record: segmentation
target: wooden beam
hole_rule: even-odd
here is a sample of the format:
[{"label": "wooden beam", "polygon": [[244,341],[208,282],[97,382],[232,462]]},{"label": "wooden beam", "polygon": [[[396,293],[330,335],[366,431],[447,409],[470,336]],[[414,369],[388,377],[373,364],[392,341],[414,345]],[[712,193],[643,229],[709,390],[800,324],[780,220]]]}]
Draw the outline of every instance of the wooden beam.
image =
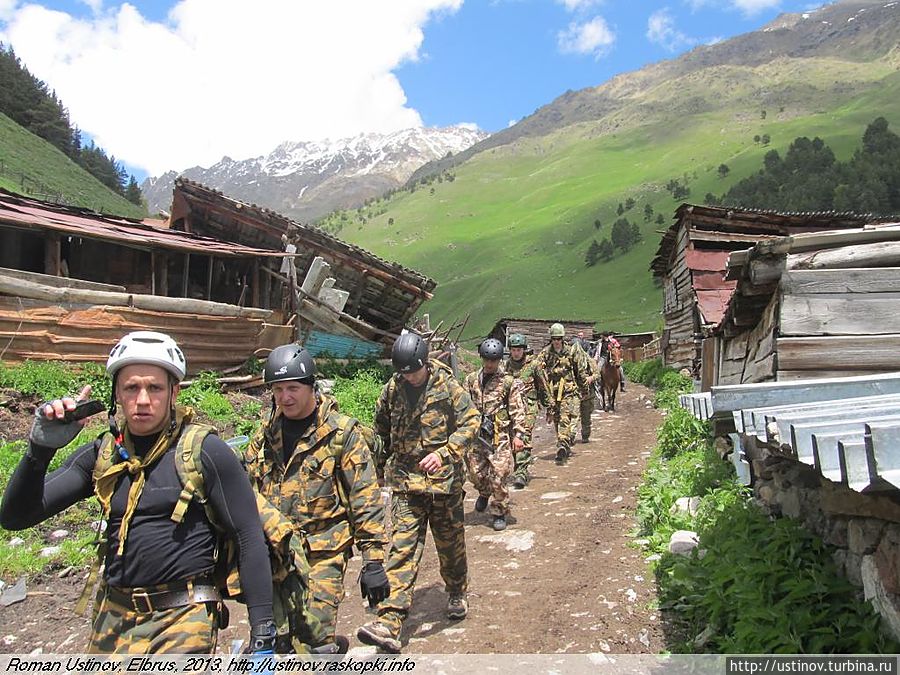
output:
[{"label": "wooden beam", "polygon": [[53,276],[59,276],[61,273],[61,237],[57,234],[47,233],[44,237],[44,273]]},{"label": "wooden beam", "polygon": [[[900,241],[881,241],[879,242],[855,245],[849,245],[838,248],[790,254],[787,258],[787,269],[856,268],[896,266],[900,264]],[[898,236],[895,232],[894,239]]]},{"label": "wooden beam", "polygon": [[213,280],[214,259],[211,255],[208,258],[207,289],[206,290],[206,299],[211,300]]},{"label": "wooden beam", "polygon": [[900,292],[900,267],[884,267],[880,268],[798,270],[790,270],[783,273],[781,280],[781,286],[785,293],[796,294],[857,293],[869,293]]},{"label": "wooden beam", "polygon": [[781,334],[787,336],[837,335],[864,335],[900,333],[900,294],[896,293],[852,294],[785,295],[782,302],[781,315]]},{"label": "wooden beam", "polygon": [[251,305],[255,307],[260,307],[261,287],[261,269],[259,259],[253,259],[251,277]]},{"label": "wooden beam", "polygon": [[880,370],[885,371],[900,370],[900,334],[881,335],[828,336],[810,337],[778,338],[777,345],[779,368],[783,370],[820,370],[824,368],[835,370],[843,369],[864,370]]},{"label": "wooden beam", "polygon": [[185,252],[184,259],[183,271],[182,288],[181,297],[186,298],[188,297],[189,283],[190,259],[190,254]]}]

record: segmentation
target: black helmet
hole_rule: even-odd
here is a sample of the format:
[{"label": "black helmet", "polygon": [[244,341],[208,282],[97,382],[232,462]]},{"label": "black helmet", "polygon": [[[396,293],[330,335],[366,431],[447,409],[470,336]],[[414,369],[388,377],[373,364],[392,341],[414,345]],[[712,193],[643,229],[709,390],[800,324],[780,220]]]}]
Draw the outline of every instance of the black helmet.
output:
[{"label": "black helmet", "polygon": [[498,340],[493,338],[489,338],[484,340],[479,347],[479,354],[482,358],[490,360],[498,360],[503,357],[504,349],[502,343]]},{"label": "black helmet", "polygon": [[315,363],[308,350],[297,344],[293,343],[276,347],[268,356],[264,370],[264,378],[266,385],[281,381],[298,380],[306,384],[312,385],[315,379],[316,369]]},{"label": "black helmet", "polygon": [[397,338],[393,346],[391,354],[392,364],[397,373],[409,373],[417,371],[426,365],[428,354],[428,346],[426,342],[420,335],[413,333],[404,333]]}]

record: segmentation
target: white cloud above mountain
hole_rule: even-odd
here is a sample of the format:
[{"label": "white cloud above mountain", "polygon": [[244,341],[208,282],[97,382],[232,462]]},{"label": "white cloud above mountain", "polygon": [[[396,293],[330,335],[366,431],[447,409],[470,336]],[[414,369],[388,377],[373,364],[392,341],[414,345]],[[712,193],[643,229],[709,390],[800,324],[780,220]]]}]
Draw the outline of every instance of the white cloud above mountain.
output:
[{"label": "white cloud above mountain", "polygon": [[588,21],[582,22],[571,22],[566,29],[558,32],[557,39],[560,52],[564,54],[591,54],[598,58],[602,57],[615,42],[616,36],[603,17],[598,16]]},{"label": "white cloud above mountain", "polygon": [[6,22],[1,39],[11,44],[32,72],[50,84],[68,107],[74,120],[104,148],[114,148],[117,158],[155,174],[171,168],[213,164],[225,154],[240,158],[261,155],[285,140],[347,137],[364,131],[385,133],[422,124],[419,113],[407,105],[406,95],[393,72],[399,65],[419,59],[424,25],[438,14],[457,11],[463,0],[395,0],[384,4],[360,0],[304,1],[256,0],[252,4],[211,0],[180,0],[162,22],[148,20],[130,3],[103,10],[102,0],[82,0],[93,14],[82,18],[34,4],[18,6],[11,0],[0,0],[0,18]]}]

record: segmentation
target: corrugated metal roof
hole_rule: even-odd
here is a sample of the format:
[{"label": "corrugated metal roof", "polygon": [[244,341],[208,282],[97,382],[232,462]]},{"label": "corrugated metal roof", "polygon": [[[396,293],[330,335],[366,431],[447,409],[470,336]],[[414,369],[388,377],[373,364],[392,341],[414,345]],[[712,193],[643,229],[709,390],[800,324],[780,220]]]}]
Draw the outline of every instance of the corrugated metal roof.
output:
[{"label": "corrugated metal roof", "polygon": [[703,290],[695,290],[700,311],[705,324],[717,325],[725,315],[726,308],[733,292],[733,288],[729,289]]},{"label": "corrugated metal roof", "polygon": [[219,257],[281,257],[282,253],[235,244],[197,235],[151,226],[138,221],[121,217],[94,213],[86,210],[52,204],[20,196],[0,189],[0,224],[23,229],[59,232],[63,235],[107,241],[138,249],[166,249]]},{"label": "corrugated metal roof", "polygon": [[313,356],[326,355],[336,358],[354,358],[379,357],[384,349],[384,344],[359,339],[348,336],[343,336],[317,331],[311,331],[302,344]]}]

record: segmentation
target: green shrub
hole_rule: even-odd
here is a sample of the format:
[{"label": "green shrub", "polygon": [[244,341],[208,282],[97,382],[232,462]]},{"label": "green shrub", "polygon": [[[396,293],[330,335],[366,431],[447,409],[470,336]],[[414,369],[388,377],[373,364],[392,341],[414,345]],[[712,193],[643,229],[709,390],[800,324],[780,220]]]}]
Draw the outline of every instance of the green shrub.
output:
[{"label": "green shrub", "polygon": [[215,372],[205,371],[197,375],[190,386],[181,390],[178,397],[178,402],[182,405],[190,406],[195,408],[211,419],[217,421],[229,421],[234,414],[234,408],[228,400],[221,392],[217,380],[218,376]]},{"label": "green shrub", "polygon": [[373,357],[363,359],[337,360],[325,352],[315,357],[317,371],[321,377],[329,379],[353,379],[360,373],[372,373],[380,382],[384,383],[389,379],[393,372],[390,366],[382,364]]},{"label": "green shrub", "polygon": [[371,426],[373,422],[375,407],[384,383],[379,371],[360,371],[352,378],[340,378],[335,381],[333,393],[338,402],[341,411],[346,414],[357,418],[360,422]]}]

